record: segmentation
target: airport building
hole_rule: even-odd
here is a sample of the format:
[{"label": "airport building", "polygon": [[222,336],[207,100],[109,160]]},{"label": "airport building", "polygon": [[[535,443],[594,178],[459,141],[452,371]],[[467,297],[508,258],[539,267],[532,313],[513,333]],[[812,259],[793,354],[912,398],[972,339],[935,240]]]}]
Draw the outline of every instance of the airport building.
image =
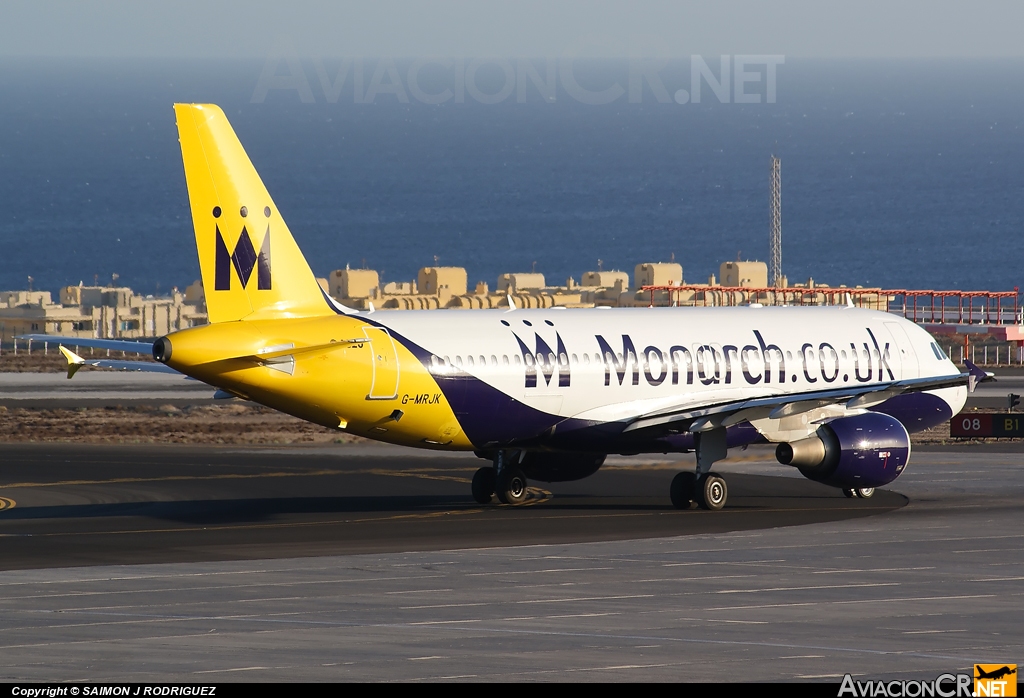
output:
[{"label": "airport building", "polygon": [[160,297],[138,295],[128,287],[71,286],[60,289],[60,302],[54,303],[50,291],[0,291],[0,341],[8,343],[20,334],[49,334],[87,338],[119,338],[134,339],[160,336],[172,331],[205,324],[207,318],[202,286],[197,282],[181,293],[175,288],[170,296]]},{"label": "airport building", "polygon": [[[493,292],[485,281],[480,281],[469,291],[467,270],[460,267],[427,267],[420,269],[416,279],[405,282],[391,282],[381,285],[378,272],[370,269],[343,269],[332,271],[327,280],[320,282],[332,297],[347,306],[359,309],[433,309],[473,309],[508,307],[509,296],[518,308],[577,307],[721,306],[760,303],[767,305],[783,304],[822,305],[845,302],[842,293],[846,286],[833,287],[810,280],[789,287],[784,276],[781,288],[768,288],[768,266],[762,261],[722,262],[719,271],[720,283],[713,274],[705,284],[688,284],[684,281],[682,265],[674,262],[641,263],[635,266],[631,286],[629,273],[622,271],[585,271],[579,282],[570,277],[563,285],[549,285],[542,273],[530,272],[503,273],[498,277]],[[886,309],[889,298],[856,285],[856,303],[863,307]]]},{"label": "airport building", "polygon": [[[689,284],[684,281],[682,264],[674,262],[652,262],[635,265],[633,275],[617,270],[584,271],[579,282],[570,277],[563,285],[549,285],[543,272],[507,272],[498,276],[493,291],[488,283],[480,280],[470,289],[467,270],[461,267],[423,267],[413,280],[381,283],[377,270],[348,268],[332,271],[326,279],[317,279],[324,290],[343,305],[362,310],[478,309],[507,308],[510,297],[517,308],[572,307],[726,306],[756,303],[822,305],[845,302],[841,292],[848,288],[808,282],[789,286],[783,276],[781,288],[768,287],[768,266],[762,261],[722,262],[717,280],[712,274],[706,283]],[[49,291],[0,291],[0,341],[8,345],[16,335],[51,334],[62,336],[135,339],[156,337],[207,322],[203,284],[197,280],[182,293],[176,289],[166,297],[136,294],[128,287],[78,285],[61,288],[59,302],[54,302]],[[890,298],[853,286],[858,306],[885,309]]]}]

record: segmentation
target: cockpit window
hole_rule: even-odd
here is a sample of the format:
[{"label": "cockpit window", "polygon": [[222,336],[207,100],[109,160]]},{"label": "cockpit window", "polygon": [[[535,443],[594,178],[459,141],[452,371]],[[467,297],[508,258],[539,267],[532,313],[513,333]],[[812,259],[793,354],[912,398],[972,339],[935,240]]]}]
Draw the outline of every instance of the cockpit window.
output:
[{"label": "cockpit window", "polygon": [[947,358],[945,355],[935,342],[931,342],[931,348],[934,354],[939,361],[944,360]]}]

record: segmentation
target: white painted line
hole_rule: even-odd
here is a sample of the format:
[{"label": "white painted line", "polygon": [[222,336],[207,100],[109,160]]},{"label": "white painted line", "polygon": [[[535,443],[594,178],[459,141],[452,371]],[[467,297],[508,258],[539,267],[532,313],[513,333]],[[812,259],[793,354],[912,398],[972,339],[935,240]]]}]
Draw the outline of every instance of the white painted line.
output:
[{"label": "white painted line", "polygon": [[890,586],[898,586],[902,584],[896,582],[888,583],[869,583],[859,584],[837,585],[808,586],[796,587],[757,588],[751,589],[721,590],[714,592],[720,594],[747,593],[757,593],[777,591],[795,591],[827,589],[864,588]]}]

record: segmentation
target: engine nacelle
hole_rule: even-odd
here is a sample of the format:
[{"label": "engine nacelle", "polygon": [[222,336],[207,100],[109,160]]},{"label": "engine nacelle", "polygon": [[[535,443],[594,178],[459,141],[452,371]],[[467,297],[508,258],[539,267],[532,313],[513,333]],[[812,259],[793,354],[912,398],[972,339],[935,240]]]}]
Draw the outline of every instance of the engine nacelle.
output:
[{"label": "engine nacelle", "polygon": [[805,477],[829,485],[845,488],[873,488],[888,484],[900,475],[909,461],[911,447],[909,435],[902,423],[887,414],[870,412],[864,414],[836,419],[820,427],[814,435],[796,442],[779,444],[775,453],[780,463],[797,467]]},{"label": "engine nacelle", "polygon": [[563,482],[583,479],[597,472],[606,459],[604,454],[590,454],[547,452],[528,452],[518,466],[529,479],[544,482]]}]

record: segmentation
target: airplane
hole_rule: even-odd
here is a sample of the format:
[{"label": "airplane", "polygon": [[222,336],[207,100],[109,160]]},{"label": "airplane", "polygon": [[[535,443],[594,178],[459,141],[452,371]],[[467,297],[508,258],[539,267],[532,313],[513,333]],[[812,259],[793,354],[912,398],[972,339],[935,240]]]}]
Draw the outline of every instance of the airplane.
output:
[{"label": "airplane", "polygon": [[969,388],[987,376],[975,367],[961,374],[928,333],[908,320],[885,312],[846,306],[812,307],[695,307],[519,309],[510,296],[507,308],[461,312],[450,310],[384,312],[346,308],[323,291],[221,108],[210,104],[175,104],[175,113],[210,324],[176,331],[151,342],[25,335],[38,340],[151,354],[158,363],[83,359],[64,347],[70,377],[83,366],[178,372],[217,388],[216,396],[247,399],[332,429],[394,444],[443,451],[471,451],[490,463],[476,470],[470,491],[477,502],[519,505],[530,500],[529,481],[556,482],[583,479],[598,471],[608,454],[696,453],[696,468],[676,474],[668,492],[676,508],[723,509],[729,496],[725,479],[711,469],[731,448],[756,443],[776,444],[776,459],[810,479],[841,489],[848,498],[865,498],[900,475],[910,461],[910,433],[936,426],[962,410]]},{"label": "airplane", "polygon": [[997,680],[1009,675],[1016,673],[1016,668],[1011,669],[1009,666],[1004,666],[991,672],[987,672],[981,669],[980,665],[976,665],[977,679],[992,679]]}]

